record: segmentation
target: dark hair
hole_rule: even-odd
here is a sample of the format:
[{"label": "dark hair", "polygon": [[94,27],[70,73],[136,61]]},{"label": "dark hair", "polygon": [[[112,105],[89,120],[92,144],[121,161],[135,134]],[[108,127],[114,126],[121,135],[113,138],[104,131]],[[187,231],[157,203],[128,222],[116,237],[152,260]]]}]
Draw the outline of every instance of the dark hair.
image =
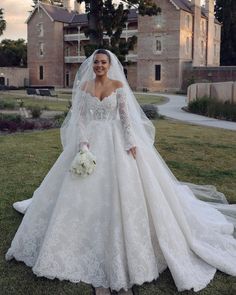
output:
[{"label": "dark hair", "polygon": [[108,51],[104,49],[98,49],[95,54],[95,55],[98,54],[105,54],[108,58],[110,64],[111,62],[111,57]]}]

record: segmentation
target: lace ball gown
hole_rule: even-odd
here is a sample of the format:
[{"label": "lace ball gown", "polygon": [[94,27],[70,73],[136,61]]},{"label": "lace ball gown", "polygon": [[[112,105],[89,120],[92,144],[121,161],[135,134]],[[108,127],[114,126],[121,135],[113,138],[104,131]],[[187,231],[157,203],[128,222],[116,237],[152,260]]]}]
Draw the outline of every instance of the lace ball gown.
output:
[{"label": "lace ball gown", "polygon": [[[81,141],[89,141],[90,151],[97,157],[97,165],[93,174],[83,179],[70,173],[69,168],[76,153],[75,148],[69,147],[63,151],[40,185],[35,191],[31,202],[6,255],[7,260],[14,258],[30,266],[36,275],[74,282],[84,281],[96,287],[102,286],[117,290],[122,288],[126,290],[134,284],[140,284],[155,279],[168,267],[179,291],[192,288],[197,291],[205,287],[213,277],[217,269],[234,276],[236,275],[236,240],[233,235],[234,226],[214,207],[196,198],[188,186],[173,180],[167,167],[156,150],[135,138],[129,119],[123,88],[119,88],[101,101],[90,94],[86,94],[85,112],[90,116],[90,122],[86,127],[82,119],[77,124],[81,134]],[[137,146],[136,160],[126,151],[133,146]]]}]

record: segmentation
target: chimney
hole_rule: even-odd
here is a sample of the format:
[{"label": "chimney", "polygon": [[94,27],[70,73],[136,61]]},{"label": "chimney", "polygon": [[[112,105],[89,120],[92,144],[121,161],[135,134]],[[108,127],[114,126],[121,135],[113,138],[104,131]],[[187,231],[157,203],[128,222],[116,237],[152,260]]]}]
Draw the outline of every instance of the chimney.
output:
[{"label": "chimney", "polygon": [[71,9],[70,4],[70,0],[63,0],[63,7],[69,11],[70,13]]},{"label": "chimney", "polygon": [[79,14],[83,13],[82,5],[75,0],[74,3],[74,11],[78,13]]},{"label": "chimney", "polygon": [[[215,22],[214,11],[214,0],[207,0],[205,1],[205,5],[207,20],[207,66],[212,66],[214,63],[214,41],[215,31],[215,27],[214,20]],[[220,28],[219,29],[220,31]]]},{"label": "chimney", "polygon": [[205,7],[207,15],[210,14],[214,14],[214,0],[205,0]]},{"label": "chimney", "polygon": [[193,22],[193,66],[198,66],[201,64],[200,47],[201,45],[200,34],[201,36],[200,31],[201,13],[201,0],[191,0],[193,16],[194,21]]}]

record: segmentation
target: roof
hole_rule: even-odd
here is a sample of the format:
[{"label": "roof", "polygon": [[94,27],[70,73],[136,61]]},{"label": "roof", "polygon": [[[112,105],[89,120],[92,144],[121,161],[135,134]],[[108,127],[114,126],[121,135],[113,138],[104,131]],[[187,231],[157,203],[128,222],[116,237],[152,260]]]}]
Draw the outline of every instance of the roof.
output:
[{"label": "roof", "polygon": [[[175,9],[180,9],[186,11],[190,13],[193,13],[193,6],[191,2],[192,1],[186,0],[168,0],[177,8]],[[206,18],[207,18],[207,11],[205,7],[201,6],[201,15]],[[220,23],[217,19],[216,20],[215,18],[215,23],[221,24]]]},{"label": "roof", "polygon": [[55,6],[48,4],[39,2],[39,5],[35,6],[34,10],[32,11],[30,15],[26,21],[27,24],[35,12],[38,8],[39,7],[47,14],[52,21],[56,21],[66,23],[71,23],[75,15],[77,15],[77,12],[70,12],[66,9],[62,7]]},{"label": "roof", "polygon": [[[75,16],[73,18],[71,23],[75,24],[76,23],[82,25],[84,25],[88,23],[87,14],[75,14]],[[132,22],[130,21],[137,21],[137,9],[131,9],[129,10],[128,21]]]},{"label": "roof", "polygon": [[[70,24],[76,24],[85,25],[88,23],[87,14],[78,14],[78,13],[74,11],[70,12],[66,9],[62,7],[55,6],[48,4],[39,2],[39,5],[36,6],[26,21],[26,23],[28,23],[32,16],[38,8],[38,6],[47,14],[52,21],[56,21],[65,23]],[[186,11],[190,13],[193,13],[192,9],[192,5],[190,1],[188,0],[169,0],[175,7],[176,9],[181,10],[179,9]],[[130,9],[130,12],[128,16],[128,21],[137,21],[137,9]],[[206,9],[203,7],[201,7],[202,16],[207,17]],[[219,23],[216,19],[215,22]]]}]

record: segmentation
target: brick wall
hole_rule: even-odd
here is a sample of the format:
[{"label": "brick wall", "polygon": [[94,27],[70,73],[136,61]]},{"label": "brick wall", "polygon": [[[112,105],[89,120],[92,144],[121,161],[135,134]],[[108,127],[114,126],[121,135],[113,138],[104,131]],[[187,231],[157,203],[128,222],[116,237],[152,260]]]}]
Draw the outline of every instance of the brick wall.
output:
[{"label": "brick wall", "polygon": [[[156,17],[142,16],[138,16],[138,51],[137,84],[137,89],[142,90],[144,87],[151,91],[155,91],[174,90],[179,88],[180,81],[179,70],[179,59],[180,37],[179,39],[180,22],[179,11],[168,1],[157,1],[158,6],[160,6],[163,12],[161,15],[161,26],[158,27],[156,21]],[[155,78],[155,65],[161,65],[161,80],[156,82]],[[156,38],[160,38],[162,45],[161,52],[156,51]]]},{"label": "brick wall", "polygon": [[[43,12],[41,18],[38,12],[36,11],[29,21],[28,28],[28,64],[30,79],[30,85],[35,86],[48,85],[52,85],[56,87],[64,87],[64,52],[63,29],[63,23],[58,22],[54,22]],[[39,66],[43,66],[44,71],[44,75],[43,80],[39,79]],[[40,42],[44,44],[44,53],[41,57],[39,51]],[[39,23],[43,23],[43,35],[39,37]]]}]

